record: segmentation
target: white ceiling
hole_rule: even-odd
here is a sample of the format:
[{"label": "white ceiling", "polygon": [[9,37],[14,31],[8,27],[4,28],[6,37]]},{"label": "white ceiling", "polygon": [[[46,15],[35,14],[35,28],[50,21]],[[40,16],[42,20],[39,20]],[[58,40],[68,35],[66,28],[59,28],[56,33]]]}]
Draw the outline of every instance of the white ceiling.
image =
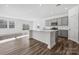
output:
[{"label": "white ceiling", "polygon": [[41,19],[51,17],[55,15],[59,15],[62,14],[67,13],[68,10],[73,7],[77,5],[78,4],[61,4],[60,6],[56,7],[56,4],[40,4],[42,5],[38,4],[13,4],[5,5],[7,4],[3,5],[5,4],[1,5],[0,6],[0,15],[5,16],[9,16],[23,18],[36,19]]}]

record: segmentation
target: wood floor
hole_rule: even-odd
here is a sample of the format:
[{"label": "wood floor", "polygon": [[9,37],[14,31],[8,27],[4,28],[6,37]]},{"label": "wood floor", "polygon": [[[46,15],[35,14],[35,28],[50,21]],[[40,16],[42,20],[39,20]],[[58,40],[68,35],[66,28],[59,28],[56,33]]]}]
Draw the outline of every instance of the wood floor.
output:
[{"label": "wood floor", "polygon": [[[56,44],[50,51],[47,47],[47,45],[41,42],[34,39],[29,39],[27,37],[21,38],[7,42],[3,43],[0,43],[0,55],[62,55],[67,54],[67,55],[71,53],[66,53],[71,51],[69,49],[67,52],[66,48],[64,51],[63,49],[65,48],[61,47],[64,45],[60,44]],[[65,38],[60,38],[63,39]],[[73,54],[75,54],[74,52]]]}]

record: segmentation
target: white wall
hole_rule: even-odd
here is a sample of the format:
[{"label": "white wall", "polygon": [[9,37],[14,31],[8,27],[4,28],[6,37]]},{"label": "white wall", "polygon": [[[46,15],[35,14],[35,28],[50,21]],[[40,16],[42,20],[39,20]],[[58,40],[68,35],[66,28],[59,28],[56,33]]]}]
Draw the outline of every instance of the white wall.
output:
[{"label": "white wall", "polygon": [[38,19],[40,20],[34,20],[33,24],[33,28],[34,30],[38,29],[37,26],[40,26],[40,29],[43,29],[45,22],[44,24],[44,20]]},{"label": "white wall", "polygon": [[23,32],[22,28],[22,24],[29,24],[30,25],[30,29],[32,29],[32,26],[33,22],[31,21],[24,20],[13,18],[4,17],[0,17],[0,19],[2,19],[7,20],[7,24],[9,25],[9,21],[14,21],[15,23],[15,28],[11,28],[10,30],[9,26],[8,28],[0,28],[0,35],[3,35],[16,33],[27,32],[27,30],[24,30]]}]

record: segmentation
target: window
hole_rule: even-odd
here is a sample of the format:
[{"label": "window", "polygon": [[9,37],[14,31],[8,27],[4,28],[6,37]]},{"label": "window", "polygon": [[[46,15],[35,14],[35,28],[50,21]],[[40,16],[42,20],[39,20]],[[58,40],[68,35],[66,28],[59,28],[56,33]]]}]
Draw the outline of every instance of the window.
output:
[{"label": "window", "polygon": [[29,25],[27,24],[23,24],[23,30],[29,30]]},{"label": "window", "polygon": [[9,21],[9,28],[15,28],[15,24],[14,21]]},{"label": "window", "polygon": [[0,20],[0,28],[7,28],[7,21],[3,20]]}]

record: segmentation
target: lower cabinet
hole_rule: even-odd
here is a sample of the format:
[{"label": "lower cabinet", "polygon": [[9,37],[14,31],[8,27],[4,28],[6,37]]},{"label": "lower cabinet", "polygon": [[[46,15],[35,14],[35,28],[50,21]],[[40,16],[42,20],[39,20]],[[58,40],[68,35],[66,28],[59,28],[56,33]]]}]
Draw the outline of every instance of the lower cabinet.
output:
[{"label": "lower cabinet", "polygon": [[68,37],[68,30],[59,30],[58,32],[58,36],[64,37]]}]

